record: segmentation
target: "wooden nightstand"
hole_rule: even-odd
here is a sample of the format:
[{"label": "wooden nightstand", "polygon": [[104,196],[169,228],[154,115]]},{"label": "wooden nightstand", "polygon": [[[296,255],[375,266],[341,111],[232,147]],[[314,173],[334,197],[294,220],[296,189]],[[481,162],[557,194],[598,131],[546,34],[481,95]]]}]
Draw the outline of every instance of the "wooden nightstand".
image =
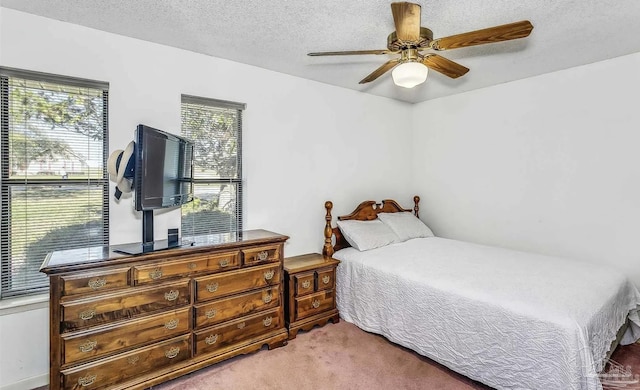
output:
[{"label": "wooden nightstand", "polygon": [[336,268],[340,261],[330,257],[317,254],[307,254],[284,259],[285,282],[285,313],[286,323],[289,330],[289,339],[294,339],[300,329],[305,330],[310,330],[316,325],[324,325],[330,320],[334,323],[340,322],[335,300],[335,282]]}]

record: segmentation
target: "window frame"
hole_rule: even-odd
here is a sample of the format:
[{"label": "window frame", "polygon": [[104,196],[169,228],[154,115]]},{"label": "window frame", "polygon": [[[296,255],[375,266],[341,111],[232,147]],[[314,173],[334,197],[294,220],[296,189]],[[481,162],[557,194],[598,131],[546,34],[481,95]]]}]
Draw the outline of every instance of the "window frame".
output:
[{"label": "window frame", "polygon": [[[235,186],[235,196],[236,202],[235,207],[236,227],[236,231],[243,231],[243,216],[244,209],[243,190],[244,182],[242,166],[242,143],[243,121],[243,112],[246,108],[246,104],[224,100],[181,94],[181,107],[180,111],[182,114],[183,104],[190,104],[207,106],[215,108],[237,110],[237,149],[236,153],[237,163],[237,173],[235,178],[228,177],[228,178],[217,177],[205,178],[193,178],[192,182],[194,186],[194,195],[195,189],[200,184],[230,184]],[[183,124],[181,119],[181,136],[189,136],[183,132]],[[184,217],[184,207],[188,205],[181,207],[181,217]]]},{"label": "window frame", "polygon": [[[92,189],[102,187],[101,203],[102,219],[102,245],[109,246],[109,177],[107,171],[107,164],[109,141],[109,84],[105,82],[5,67],[0,67],[0,149],[2,153],[0,160],[0,210],[1,214],[0,227],[0,300],[38,294],[46,293],[50,290],[48,281],[41,285],[29,286],[27,282],[18,289],[6,289],[11,283],[12,272],[11,257],[11,188],[19,186],[27,188],[31,186],[53,186],[57,185],[76,186],[80,189]],[[102,90],[102,178],[65,179],[61,178],[48,179],[10,178],[10,156],[9,152],[10,136],[10,120],[11,114],[9,110],[10,82],[12,78],[24,79],[32,81],[50,83],[70,87],[88,88]]]}]

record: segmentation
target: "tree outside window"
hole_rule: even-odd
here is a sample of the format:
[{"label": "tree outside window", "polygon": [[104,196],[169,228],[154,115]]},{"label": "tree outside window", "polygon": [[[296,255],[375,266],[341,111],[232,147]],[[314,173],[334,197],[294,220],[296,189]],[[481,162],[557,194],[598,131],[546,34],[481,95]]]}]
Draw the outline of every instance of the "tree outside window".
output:
[{"label": "tree outside window", "polygon": [[182,236],[186,236],[241,231],[242,213],[241,135],[243,104],[194,97],[183,95],[182,100],[181,118],[182,126],[181,134],[194,142],[194,201],[182,207]]},{"label": "tree outside window", "polygon": [[108,244],[108,183],[105,167],[107,144],[107,84],[9,69],[0,69],[2,176],[1,192],[2,204],[1,254],[1,298],[46,291],[48,283],[46,278],[38,269],[50,251]]}]

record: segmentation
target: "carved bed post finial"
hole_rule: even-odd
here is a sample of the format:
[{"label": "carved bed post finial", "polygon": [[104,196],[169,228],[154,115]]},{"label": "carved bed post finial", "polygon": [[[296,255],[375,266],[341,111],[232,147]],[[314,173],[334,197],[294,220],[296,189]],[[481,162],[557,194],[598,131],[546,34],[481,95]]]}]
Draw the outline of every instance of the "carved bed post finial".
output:
[{"label": "carved bed post finial", "polygon": [[414,196],[414,198],[413,198],[415,206],[414,207],[414,213],[417,218],[419,218],[419,205],[418,205],[420,201],[420,197],[418,196]]},{"label": "carved bed post finial", "polygon": [[332,235],[333,233],[331,225],[332,217],[331,212],[333,205],[331,201],[325,201],[326,217],[325,215],[326,224],[324,230],[325,243],[323,249],[323,255],[329,256],[333,256],[334,250],[332,244]]}]

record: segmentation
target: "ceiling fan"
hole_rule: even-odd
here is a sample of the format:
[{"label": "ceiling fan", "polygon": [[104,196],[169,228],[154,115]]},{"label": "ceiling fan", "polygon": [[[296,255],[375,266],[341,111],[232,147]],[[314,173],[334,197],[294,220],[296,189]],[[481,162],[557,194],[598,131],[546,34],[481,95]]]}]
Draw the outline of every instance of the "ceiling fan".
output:
[{"label": "ceiling fan", "polygon": [[428,68],[455,79],[467,73],[469,69],[434,52],[510,40],[527,37],[531,32],[534,26],[527,20],[517,22],[435,39],[431,30],[421,26],[421,5],[407,2],[390,3],[396,30],[387,37],[387,49],[379,50],[368,50],[308,53],[309,56],[362,55],[400,54],[400,58],[389,60],[359,82],[363,84],[373,81],[393,68],[392,76],[395,83],[401,87],[411,88],[425,81],[428,73]]}]

